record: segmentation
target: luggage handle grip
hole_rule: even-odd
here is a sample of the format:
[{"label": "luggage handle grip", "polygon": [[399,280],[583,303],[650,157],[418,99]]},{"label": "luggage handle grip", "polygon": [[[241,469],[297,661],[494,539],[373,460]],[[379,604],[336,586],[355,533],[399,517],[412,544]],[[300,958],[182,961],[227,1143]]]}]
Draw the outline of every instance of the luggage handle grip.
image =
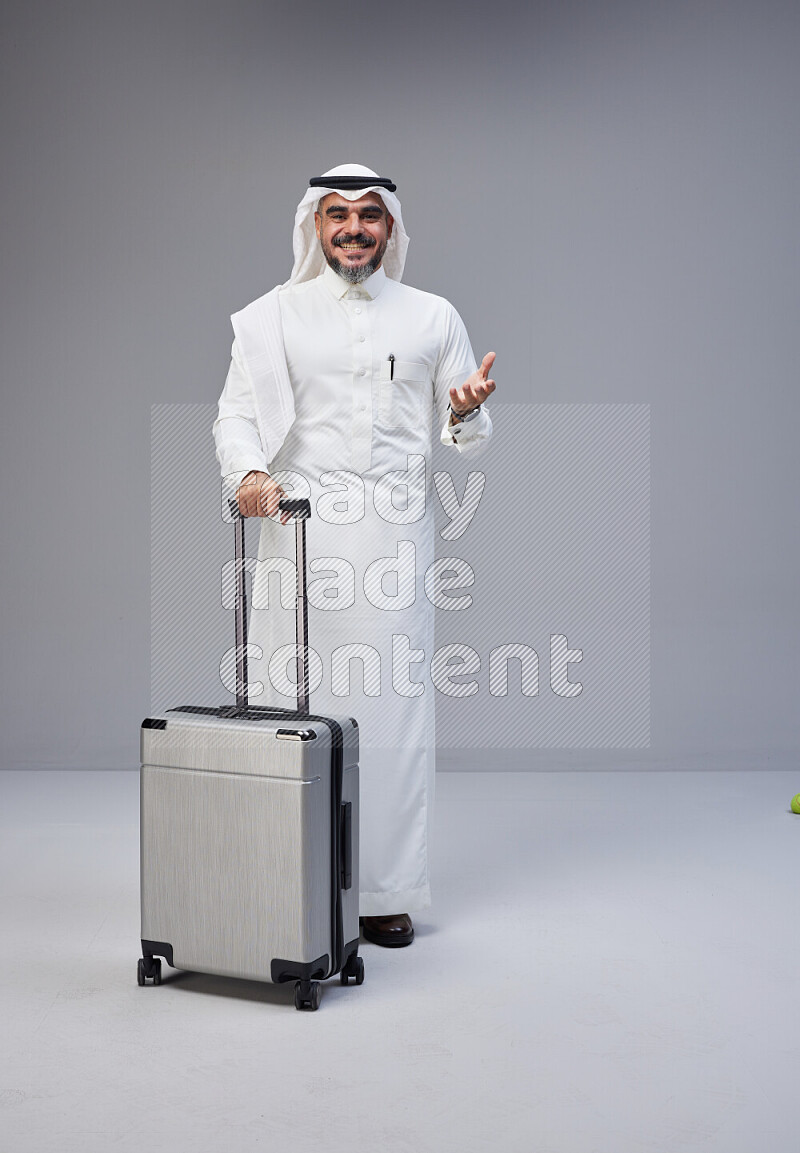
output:
[{"label": "luggage handle grip", "polygon": [[[306,498],[289,498],[285,497],[280,499],[279,504],[279,511],[285,511],[291,513],[296,520],[305,519],[310,519],[311,515],[310,501]],[[237,500],[235,497],[229,497],[228,504],[231,515],[234,520],[242,519]]]},{"label": "luggage handle grip", "polygon": [[310,519],[311,515],[311,511],[310,500],[306,498],[294,498],[282,497],[279,502],[279,510],[289,512],[298,520]]}]

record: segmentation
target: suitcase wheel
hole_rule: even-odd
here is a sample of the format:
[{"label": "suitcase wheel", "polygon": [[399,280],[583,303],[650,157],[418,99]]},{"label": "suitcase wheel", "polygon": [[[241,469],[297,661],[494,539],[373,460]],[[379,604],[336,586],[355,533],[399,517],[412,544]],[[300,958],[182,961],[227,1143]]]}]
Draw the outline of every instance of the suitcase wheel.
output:
[{"label": "suitcase wheel", "polygon": [[322,987],[320,982],[314,981],[309,982],[303,981],[298,981],[295,986],[295,1005],[298,1010],[303,1010],[316,1011],[319,1007],[321,999],[321,991]]},{"label": "suitcase wheel", "polygon": [[341,970],[340,977],[340,984],[347,985],[352,976],[355,980],[355,984],[359,985],[363,984],[364,978],[364,960],[356,955],[350,957],[345,967]]},{"label": "suitcase wheel", "polygon": [[154,985],[161,985],[161,959],[156,957],[147,959],[140,957],[137,967],[137,980],[139,986],[144,986],[149,977]]}]

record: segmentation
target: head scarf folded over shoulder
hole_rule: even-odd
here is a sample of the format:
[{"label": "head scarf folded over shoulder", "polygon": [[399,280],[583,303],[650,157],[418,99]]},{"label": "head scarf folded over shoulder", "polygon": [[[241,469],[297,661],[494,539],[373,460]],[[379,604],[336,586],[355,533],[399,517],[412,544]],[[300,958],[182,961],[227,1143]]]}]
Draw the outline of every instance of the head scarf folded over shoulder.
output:
[{"label": "head scarf folded over shoulder", "polygon": [[400,202],[395,194],[396,186],[370,169],[358,164],[343,164],[312,180],[306,193],[297,208],[293,237],[294,265],[288,285],[314,279],[325,270],[325,258],[316,235],[314,216],[320,199],[334,192],[351,201],[359,199],[371,191],[379,195],[394,220],[394,228],[382,264],[387,276],[398,281],[402,279],[409,239],[403,224]]}]

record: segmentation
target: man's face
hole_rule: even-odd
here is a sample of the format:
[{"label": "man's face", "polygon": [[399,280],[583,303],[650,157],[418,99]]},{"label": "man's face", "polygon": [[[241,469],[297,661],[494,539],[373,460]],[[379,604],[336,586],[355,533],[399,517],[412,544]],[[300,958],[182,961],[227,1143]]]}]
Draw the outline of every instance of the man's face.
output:
[{"label": "man's face", "polygon": [[356,284],[366,279],[380,266],[391,234],[394,222],[377,193],[369,193],[357,200],[351,201],[333,192],[323,198],[315,215],[316,230],[327,262],[344,279]]}]

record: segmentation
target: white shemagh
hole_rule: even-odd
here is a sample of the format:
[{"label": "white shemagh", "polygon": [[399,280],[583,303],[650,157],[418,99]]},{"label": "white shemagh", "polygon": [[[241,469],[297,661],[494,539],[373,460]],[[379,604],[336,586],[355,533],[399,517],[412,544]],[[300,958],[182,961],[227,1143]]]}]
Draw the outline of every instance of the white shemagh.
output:
[{"label": "white shemagh", "polygon": [[[402,278],[409,239],[403,224],[401,206],[396,194],[377,184],[356,190],[344,190],[331,187],[309,187],[297,208],[293,236],[294,265],[289,280],[255,301],[231,317],[234,332],[252,390],[258,430],[269,462],[274,459],[295,419],[294,399],[285,356],[278,294],[285,287],[316,278],[324,271],[326,260],[316,233],[314,215],[319,199],[333,192],[353,202],[371,192],[378,194],[394,219],[394,228],[381,264],[387,276],[399,282]],[[343,164],[323,174],[335,183],[337,177],[379,178],[376,172],[358,164]]]}]

